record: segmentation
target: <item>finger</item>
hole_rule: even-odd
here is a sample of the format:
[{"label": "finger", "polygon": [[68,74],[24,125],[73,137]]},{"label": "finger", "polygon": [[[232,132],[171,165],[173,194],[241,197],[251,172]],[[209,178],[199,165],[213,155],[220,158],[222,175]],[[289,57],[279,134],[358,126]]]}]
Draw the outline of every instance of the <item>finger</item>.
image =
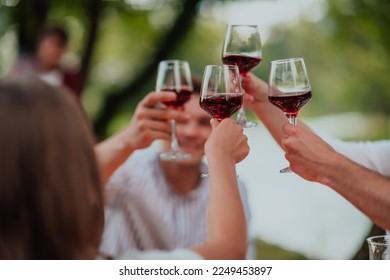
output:
[{"label": "finger", "polygon": [[295,129],[297,128],[293,125],[289,123],[285,123],[282,127],[282,130],[283,132],[287,137],[291,135],[292,134],[294,129]]},{"label": "finger", "polygon": [[250,85],[250,75],[244,75],[246,76],[242,77],[242,83],[244,87],[246,87]]},{"label": "finger", "polygon": [[294,149],[294,143],[296,143],[296,141],[294,139],[290,138],[285,138],[281,140],[281,145],[287,155],[288,152],[292,152]]},{"label": "finger", "polygon": [[281,145],[283,149],[284,150],[285,150],[286,152],[287,148],[286,144],[287,138],[281,140]]},{"label": "finger", "polygon": [[210,123],[212,127],[212,129],[216,128],[220,122],[216,119],[212,118],[210,121]]},{"label": "finger", "polygon": [[174,92],[165,91],[161,91],[163,92],[152,92],[150,93],[146,96],[145,97],[142,102],[141,102],[143,106],[148,107],[153,107],[157,104],[162,102],[166,102],[174,100],[178,97],[177,96]]},{"label": "finger", "polygon": [[171,127],[169,123],[165,121],[151,120],[143,120],[138,123],[138,129],[142,131],[148,130],[162,132],[169,134],[170,134],[171,130]]},{"label": "finger", "polygon": [[253,101],[255,99],[254,96],[251,95],[245,92],[243,95],[244,97],[244,102],[251,101]]}]

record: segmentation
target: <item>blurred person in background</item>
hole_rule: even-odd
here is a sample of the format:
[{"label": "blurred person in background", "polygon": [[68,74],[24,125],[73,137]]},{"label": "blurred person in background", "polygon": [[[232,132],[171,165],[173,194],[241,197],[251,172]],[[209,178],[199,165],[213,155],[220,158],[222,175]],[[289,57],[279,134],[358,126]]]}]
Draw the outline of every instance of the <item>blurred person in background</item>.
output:
[{"label": "blurred person in background", "polygon": [[[166,139],[170,138],[170,126],[168,120],[174,118],[184,121],[183,113],[170,109],[154,108],[157,103],[171,101],[177,98],[175,94],[165,94],[149,93],[138,106],[149,107],[155,117],[153,122],[157,125],[154,131],[143,130],[133,123],[117,134],[94,147],[94,141],[91,129],[83,112],[76,101],[60,89],[49,85],[36,78],[27,77],[15,78],[9,77],[0,79],[0,150],[1,157],[0,190],[0,259],[90,259],[101,258],[98,249],[104,224],[103,185],[98,172],[121,162],[121,154],[134,151],[142,144],[141,140],[157,138]],[[210,190],[208,209],[208,229],[205,241],[189,248],[170,252],[141,252],[133,250],[111,257],[133,259],[181,259],[243,259],[246,253],[247,239],[245,218],[237,183],[235,164],[245,158],[249,152],[246,136],[242,132],[242,128],[229,119],[219,123],[213,119],[211,133],[205,145],[205,153],[209,162]],[[127,137],[138,134],[142,136],[136,140]]]},{"label": "blurred person in background", "polygon": [[44,28],[37,37],[36,47],[33,55],[23,55],[19,58],[16,61],[12,67],[9,75],[29,75],[34,74],[44,81],[54,86],[62,87],[79,99],[81,95],[81,80],[80,73],[74,69],[71,69],[63,64],[63,57],[67,50],[68,40],[68,32],[61,26],[51,25]]},{"label": "blurred person in background", "polygon": [[[170,141],[150,143],[144,149],[134,152],[116,172],[111,177],[106,187],[106,221],[101,248],[102,252],[109,255],[118,255],[130,249],[145,250],[170,250],[189,247],[206,241],[208,228],[207,219],[207,208],[209,193],[209,179],[200,177],[202,173],[207,173],[207,164],[202,160],[204,156],[204,146],[212,130],[210,126],[210,116],[199,105],[201,80],[194,77],[193,82],[194,90],[189,101],[184,104],[184,111],[189,119],[177,123],[177,138],[182,151],[191,154],[191,159],[183,161],[164,161],[159,158],[159,154],[170,149]],[[143,126],[151,126],[154,116],[149,112],[150,108],[139,107],[132,120],[141,125],[141,121],[136,119],[143,117]],[[248,223],[249,225],[250,216],[245,185],[242,181],[238,180],[239,187]],[[249,241],[247,259],[255,259],[255,251],[254,244]]]},{"label": "blurred person in background", "polygon": [[290,125],[285,115],[281,110],[270,103],[268,99],[268,84],[251,73],[243,82],[243,88],[247,94],[245,101],[248,108],[252,110],[268,129],[276,141],[286,151],[286,158],[290,163],[292,171],[307,180],[321,183],[330,187],[348,200],[377,224],[385,229],[390,230],[390,179],[390,140],[351,142],[335,139],[322,132],[314,132],[300,119],[297,126]]}]

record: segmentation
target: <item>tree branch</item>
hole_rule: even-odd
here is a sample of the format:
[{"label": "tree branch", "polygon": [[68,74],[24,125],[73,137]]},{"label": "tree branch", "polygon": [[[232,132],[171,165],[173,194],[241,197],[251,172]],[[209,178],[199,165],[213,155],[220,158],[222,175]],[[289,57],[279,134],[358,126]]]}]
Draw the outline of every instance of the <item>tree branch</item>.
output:
[{"label": "tree branch", "polygon": [[118,91],[106,96],[103,107],[94,122],[94,128],[95,132],[98,137],[105,137],[107,126],[119,106],[132,97],[130,93],[135,92],[141,88],[151,75],[149,74],[154,72],[159,62],[167,57],[171,53],[174,48],[191,28],[197,13],[197,6],[202,0],[188,0],[183,2],[183,9],[181,13],[177,18],[175,23],[167,35],[160,44],[161,48],[157,51],[143,71],[135,80]]}]

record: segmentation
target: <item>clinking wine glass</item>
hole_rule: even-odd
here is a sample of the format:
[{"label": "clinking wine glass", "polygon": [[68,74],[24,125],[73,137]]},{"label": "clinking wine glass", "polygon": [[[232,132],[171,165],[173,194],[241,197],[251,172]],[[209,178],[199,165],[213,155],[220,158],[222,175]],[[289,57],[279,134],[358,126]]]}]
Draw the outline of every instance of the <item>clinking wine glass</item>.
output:
[{"label": "clinking wine glass", "polygon": [[367,238],[369,253],[369,259],[372,260],[390,260],[390,235],[381,235],[377,236],[372,236]]},{"label": "clinking wine glass", "polygon": [[[243,100],[240,75],[237,65],[206,65],[204,73],[201,88],[200,107],[219,121],[229,117],[239,110],[242,106]],[[201,174],[201,177],[207,177],[209,174]]]},{"label": "clinking wine glass", "polygon": [[[223,63],[229,65],[236,65],[238,66],[241,77],[245,77],[253,69],[260,65],[262,58],[262,45],[260,37],[260,33],[257,25],[228,25],[223,46],[222,59]],[[246,117],[245,111],[242,107],[238,112],[237,117],[237,123],[246,128],[255,127],[258,125],[254,122],[248,121]]]},{"label": "clinking wine glass", "polygon": [[[179,110],[183,110],[183,106],[185,102],[189,101],[193,89],[190,68],[187,61],[175,60],[166,60],[159,63],[156,85],[156,92],[160,92],[162,93],[167,91],[174,92],[178,95],[176,100],[164,103],[167,107]],[[160,159],[165,160],[174,160],[179,161],[189,159],[191,155],[180,150],[176,134],[176,122],[174,119],[170,121],[172,130],[171,141],[171,147],[169,151],[160,154]]]},{"label": "clinking wine glass", "polygon": [[[269,80],[269,89],[268,93],[270,102],[285,113],[290,123],[297,126],[297,119],[299,110],[307,103],[309,102],[312,96],[312,92],[303,58],[289,58],[279,60],[271,61]],[[287,167],[279,171],[282,173],[286,173],[291,172],[291,168]]]}]

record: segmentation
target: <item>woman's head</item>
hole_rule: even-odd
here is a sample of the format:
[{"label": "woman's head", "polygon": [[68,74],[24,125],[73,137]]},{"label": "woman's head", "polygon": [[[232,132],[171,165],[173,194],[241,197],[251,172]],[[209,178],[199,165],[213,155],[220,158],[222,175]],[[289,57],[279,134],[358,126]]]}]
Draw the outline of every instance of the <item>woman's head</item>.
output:
[{"label": "woman's head", "polygon": [[103,225],[103,204],[101,184],[94,153],[92,134],[84,116],[75,101],[68,95],[34,78],[25,77],[0,79],[0,226],[0,259],[57,259],[90,258],[94,256]]}]

